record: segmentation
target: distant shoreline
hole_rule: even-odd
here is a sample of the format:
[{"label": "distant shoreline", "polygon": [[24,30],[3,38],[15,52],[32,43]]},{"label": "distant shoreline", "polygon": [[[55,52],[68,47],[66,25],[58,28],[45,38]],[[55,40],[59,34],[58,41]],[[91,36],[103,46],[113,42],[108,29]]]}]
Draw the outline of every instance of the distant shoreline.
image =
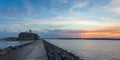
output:
[{"label": "distant shoreline", "polygon": [[44,39],[62,39],[60,40],[64,39],[68,39],[72,40],[75,39],[88,40],[120,40],[120,38],[41,38]]},{"label": "distant shoreline", "polygon": [[[120,38],[40,38],[43,39],[60,39],[61,40],[65,39],[74,40],[72,39],[81,40],[120,40]],[[8,37],[6,38],[0,39],[0,41],[18,41],[16,37]]]}]

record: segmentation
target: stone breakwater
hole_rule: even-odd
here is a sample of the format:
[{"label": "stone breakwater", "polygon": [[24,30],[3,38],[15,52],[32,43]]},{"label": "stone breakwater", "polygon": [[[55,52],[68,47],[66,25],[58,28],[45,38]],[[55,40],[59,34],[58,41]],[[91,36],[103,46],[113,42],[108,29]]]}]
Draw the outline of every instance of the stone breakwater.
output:
[{"label": "stone breakwater", "polygon": [[44,40],[43,42],[44,42],[45,47],[48,57],[49,60],[83,60],[85,59],[81,59],[73,54],[65,50],[54,45]]}]

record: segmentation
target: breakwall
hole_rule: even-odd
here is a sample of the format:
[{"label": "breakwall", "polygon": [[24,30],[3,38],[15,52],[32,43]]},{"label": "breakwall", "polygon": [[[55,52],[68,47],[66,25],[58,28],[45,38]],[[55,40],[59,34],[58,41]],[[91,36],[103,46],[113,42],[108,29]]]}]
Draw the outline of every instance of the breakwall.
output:
[{"label": "breakwall", "polygon": [[83,60],[85,59],[81,59],[73,54],[69,52],[68,51],[58,47],[44,40],[44,42],[43,40],[44,44],[48,57],[49,60]]},{"label": "breakwall", "polygon": [[48,59],[45,48],[44,47],[43,41],[42,40],[39,40],[29,43],[14,47],[9,47],[5,49],[0,52],[1,53],[0,56],[0,60],[48,60]]}]

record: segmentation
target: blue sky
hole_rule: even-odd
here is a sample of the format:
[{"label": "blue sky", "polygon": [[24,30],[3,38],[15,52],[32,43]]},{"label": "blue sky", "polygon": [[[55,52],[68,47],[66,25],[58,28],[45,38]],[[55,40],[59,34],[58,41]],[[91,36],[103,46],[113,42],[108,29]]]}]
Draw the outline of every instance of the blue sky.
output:
[{"label": "blue sky", "polygon": [[[37,33],[42,37],[79,37],[83,34],[91,34],[92,36],[92,33],[85,33],[87,32],[103,30],[109,30],[114,29],[114,31],[118,31],[117,33],[117,37],[120,37],[120,31],[119,33],[120,23],[120,1],[118,0],[0,0],[0,31],[1,37],[15,36],[20,32],[26,31],[30,29]],[[114,35],[110,35],[112,36],[107,36],[110,37],[114,37]],[[97,37],[102,35],[97,34],[99,35]],[[109,32],[104,32],[107,33]],[[116,35],[115,36],[116,38]]]}]

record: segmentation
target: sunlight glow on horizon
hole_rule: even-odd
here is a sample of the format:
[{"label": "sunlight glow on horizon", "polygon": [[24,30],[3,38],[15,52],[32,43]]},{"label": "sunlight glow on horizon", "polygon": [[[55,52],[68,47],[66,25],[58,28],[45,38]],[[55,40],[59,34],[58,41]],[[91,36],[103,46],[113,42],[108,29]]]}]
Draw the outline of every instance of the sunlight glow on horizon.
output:
[{"label": "sunlight glow on horizon", "polygon": [[115,38],[119,38],[120,36],[120,28],[108,28],[110,29],[106,28],[108,29],[95,30],[91,31],[92,30],[84,31],[84,33],[79,36],[82,38],[102,38],[100,37],[105,38],[110,38],[114,37]]}]

